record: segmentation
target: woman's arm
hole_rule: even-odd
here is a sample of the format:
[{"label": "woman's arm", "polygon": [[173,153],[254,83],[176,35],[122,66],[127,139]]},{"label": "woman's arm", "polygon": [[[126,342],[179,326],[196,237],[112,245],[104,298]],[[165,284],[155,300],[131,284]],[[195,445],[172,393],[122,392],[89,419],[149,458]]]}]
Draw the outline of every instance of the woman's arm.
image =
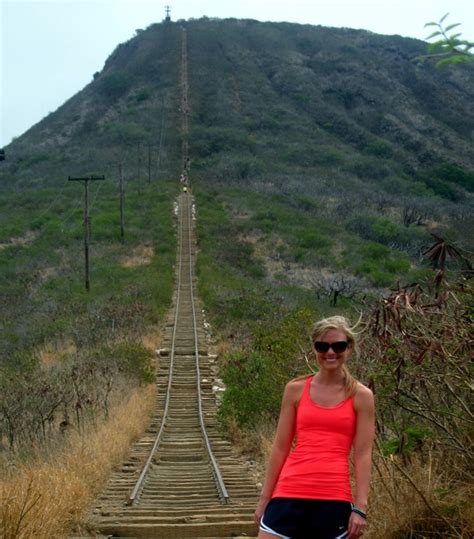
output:
[{"label": "woman's arm", "polygon": [[[354,501],[355,506],[365,512],[367,508],[372,462],[372,450],[375,432],[375,410],[373,393],[370,389],[360,384],[354,399],[354,406],[357,414],[356,433],[353,444],[353,458],[355,477],[355,485],[356,489]],[[349,534],[348,539],[352,539],[359,536],[365,527],[366,523],[365,519],[356,513],[352,513],[349,523]]]},{"label": "woman's arm", "polygon": [[255,519],[258,524],[270,499],[279,476],[281,469],[290,450],[295,433],[296,413],[297,404],[301,394],[304,380],[296,380],[288,383],[285,387],[277,429],[270,456],[267,466],[266,477],[259,501],[255,513]]}]

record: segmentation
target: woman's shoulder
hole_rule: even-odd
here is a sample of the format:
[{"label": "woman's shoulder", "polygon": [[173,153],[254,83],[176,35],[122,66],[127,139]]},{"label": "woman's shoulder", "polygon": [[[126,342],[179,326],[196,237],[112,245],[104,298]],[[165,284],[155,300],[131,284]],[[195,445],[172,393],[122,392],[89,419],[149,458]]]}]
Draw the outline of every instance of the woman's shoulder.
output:
[{"label": "woman's shoulder", "polygon": [[308,379],[314,375],[308,375],[302,376],[291,380],[286,384],[285,391],[285,395],[290,398],[296,402],[298,402],[302,394],[305,384]]},{"label": "woman's shoulder", "polygon": [[354,405],[356,409],[361,408],[365,408],[370,407],[371,409],[374,405],[374,396],[372,390],[363,384],[357,381],[357,384],[354,395]]},{"label": "woman's shoulder", "polygon": [[286,387],[291,389],[298,388],[303,388],[305,384],[308,379],[314,376],[313,374],[307,374],[309,375],[304,375],[291,380],[287,383]]}]

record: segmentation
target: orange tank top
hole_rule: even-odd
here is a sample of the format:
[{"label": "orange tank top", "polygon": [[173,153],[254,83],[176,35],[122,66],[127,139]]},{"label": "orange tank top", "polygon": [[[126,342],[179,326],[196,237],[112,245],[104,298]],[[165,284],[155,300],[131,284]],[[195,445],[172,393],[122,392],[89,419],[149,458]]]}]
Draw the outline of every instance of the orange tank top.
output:
[{"label": "orange tank top", "polygon": [[296,443],[294,449],[288,456],[283,466],[271,498],[281,497],[347,501],[352,502],[348,460],[356,429],[356,414],[353,404],[353,397],[349,397],[334,407],[324,407],[317,404],[310,398],[310,385],[313,375],[306,380],[297,410],[296,421]]}]

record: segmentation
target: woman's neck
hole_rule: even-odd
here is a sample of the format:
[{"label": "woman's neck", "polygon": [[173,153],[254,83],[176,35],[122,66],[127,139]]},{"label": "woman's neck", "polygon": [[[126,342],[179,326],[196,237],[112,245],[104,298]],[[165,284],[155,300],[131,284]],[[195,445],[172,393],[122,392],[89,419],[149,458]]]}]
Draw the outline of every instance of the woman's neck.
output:
[{"label": "woman's neck", "polygon": [[341,370],[328,371],[324,370],[319,370],[315,376],[314,381],[319,384],[329,386],[344,385],[345,379],[344,373],[341,368]]}]

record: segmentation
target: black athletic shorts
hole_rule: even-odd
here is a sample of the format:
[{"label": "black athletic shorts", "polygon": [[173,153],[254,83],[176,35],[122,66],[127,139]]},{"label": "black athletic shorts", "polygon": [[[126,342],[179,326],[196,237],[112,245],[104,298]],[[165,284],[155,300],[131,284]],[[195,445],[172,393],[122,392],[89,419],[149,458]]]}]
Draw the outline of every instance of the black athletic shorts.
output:
[{"label": "black athletic shorts", "polygon": [[321,500],[290,498],[274,498],[268,504],[260,523],[260,530],[273,534],[276,538],[287,539],[345,539],[348,535],[348,524],[351,513],[351,503],[346,501]]}]

